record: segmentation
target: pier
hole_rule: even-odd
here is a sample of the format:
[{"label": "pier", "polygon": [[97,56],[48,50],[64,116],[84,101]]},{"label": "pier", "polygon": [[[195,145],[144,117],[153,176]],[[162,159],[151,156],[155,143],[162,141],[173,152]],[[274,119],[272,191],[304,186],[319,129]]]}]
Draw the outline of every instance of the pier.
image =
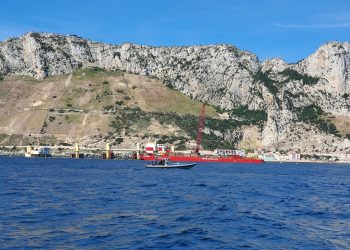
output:
[{"label": "pier", "polygon": [[108,160],[116,158],[136,158],[139,154],[140,147],[138,146],[134,148],[112,148],[108,142],[104,148],[98,147],[81,147],[77,142],[75,145],[63,146],[62,145],[58,146],[35,145],[7,146],[1,146],[0,148],[7,151],[13,151],[13,155],[22,155],[26,157],[51,157],[74,158],[99,158],[103,159]]}]

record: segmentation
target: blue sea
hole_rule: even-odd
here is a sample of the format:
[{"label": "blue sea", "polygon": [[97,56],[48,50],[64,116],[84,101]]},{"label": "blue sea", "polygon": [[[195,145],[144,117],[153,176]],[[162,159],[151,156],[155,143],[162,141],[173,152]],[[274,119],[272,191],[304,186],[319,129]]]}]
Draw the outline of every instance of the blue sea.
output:
[{"label": "blue sea", "polygon": [[266,163],[261,165],[200,163],[190,170],[176,169],[145,169],[143,161],[127,160],[51,159],[33,159],[0,157],[0,249],[7,249],[145,249],[350,249],[350,165],[342,164],[280,163]]}]

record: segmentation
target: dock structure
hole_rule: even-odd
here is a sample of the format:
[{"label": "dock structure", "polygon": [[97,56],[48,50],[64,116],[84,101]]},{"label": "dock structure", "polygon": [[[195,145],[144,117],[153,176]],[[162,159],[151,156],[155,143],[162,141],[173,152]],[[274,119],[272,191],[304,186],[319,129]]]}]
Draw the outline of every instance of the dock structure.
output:
[{"label": "dock structure", "polygon": [[102,153],[101,156],[102,159],[114,159],[115,157],[115,156],[112,150],[111,149],[110,145],[108,142],[106,145],[105,152]]},{"label": "dock structure", "polygon": [[135,144],[137,145],[136,152],[136,159],[138,159],[139,161],[140,157],[140,154],[141,150],[140,143]]},{"label": "dock structure", "polygon": [[135,158],[140,152],[140,146],[133,148],[112,148],[108,142],[105,148],[97,147],[88,147],[80,146],[77,142],[73,145],[66,145],[44,146],[34,145],[8,146],[10,145],[0,147],[4,150],[9,151],[13,151],[14,154],[19,155],[23,155],[26,157],[64,157],[75,158],[75,159],[88,157],[89,158],[115,159],[116,158]]},{"label": "dock structure", "polygon": [[32,146],[27,146],[26,149],[25,157],[31,157],[32,150]]},{"label": "dock structure", "polygon": [[79,144],[77,143],[75,143],[75,152],[71,154],[72,158],[78,159],[80,158],[84,158],[84,154],[83,153],[79,153]]}]

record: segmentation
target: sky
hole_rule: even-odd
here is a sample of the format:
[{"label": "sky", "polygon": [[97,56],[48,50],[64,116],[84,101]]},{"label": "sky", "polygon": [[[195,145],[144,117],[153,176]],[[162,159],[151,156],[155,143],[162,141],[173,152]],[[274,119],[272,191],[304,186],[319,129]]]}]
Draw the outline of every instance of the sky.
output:
[{"label": "sky", "polygon": [[261,61],[269,58],[278,57],[290,63],[296,62],[308,56],[324,43],[334,40],[341,41],[350,41],[350,0],[344,0],[126,0],[122,1],[104,0],[2,0],[0,12],[0,42],[10,37],[20,36],[30,31],[69,34],[75,34],[92,40],[114,44],[129,42],[146,45],[159,46],[171,46],[219,44],[232,44],[243,50],[247,50],[257,55]]}]

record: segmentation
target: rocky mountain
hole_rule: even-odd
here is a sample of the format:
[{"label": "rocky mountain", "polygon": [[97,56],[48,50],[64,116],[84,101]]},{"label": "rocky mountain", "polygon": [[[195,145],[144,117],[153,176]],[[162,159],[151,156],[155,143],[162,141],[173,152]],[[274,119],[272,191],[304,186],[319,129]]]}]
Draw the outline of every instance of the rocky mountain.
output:
[{"label": "rocky mountain", "polygon": [[295,64],[289,64],[280,59],[275,58],[261,63],[256,55],[229,45],[192,46],[186,47],[158,47],[144,46],[127,43],[120,45],[112,45],[90,41],[74,35],[62,35],[30,32],[19,38],[12,38],[0,43],[0,74],[7,78],[12,75],[19,76],[29,76],[42,79],[52,76],[72,73],[79,69],[95,67],[111,71],[121,71],[146,77],[156,77],[168,87],[177,90],[190,97],[216,107],[218,111],[226,115],[227,123],[248,119],[243,115],[250,114],[261,118],[250,120],[255,122],[246,123],[241,126],[227,126],[223,129],[207,129],[206,134],[215,134],[225,140],[241,139],[235,144],[240,147],[248,148],[257,146],[287,150],[291,149],[312,152],[344,152],[349,150],[350,124],[350,43],[330,42],[322,46],[309,57]]}]

